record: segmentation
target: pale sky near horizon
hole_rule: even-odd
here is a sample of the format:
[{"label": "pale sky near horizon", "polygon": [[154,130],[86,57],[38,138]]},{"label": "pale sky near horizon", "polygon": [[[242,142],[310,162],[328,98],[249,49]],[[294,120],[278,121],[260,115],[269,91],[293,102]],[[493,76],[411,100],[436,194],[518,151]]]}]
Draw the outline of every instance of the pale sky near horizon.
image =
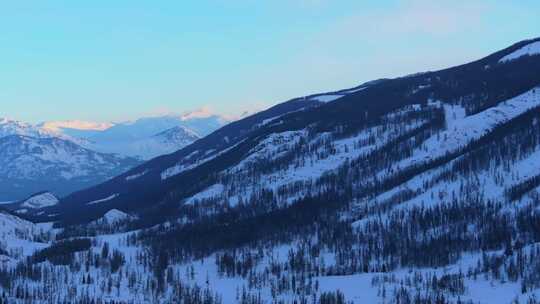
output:
[{"label": "pale sky near horizon", "polygon": [[96,121],[118,121],[165,112],[183,112],[207,106],[217,113],[233,115],[249,110],[262,109],[294,97],[355,86],[363,82],[384,77],[395,77],[417,72],[440,69],[478,59],[521,40],[540,36],[540,0],[505,1],[486,0],[468,1],[389,0],[385,1],[337,0],[278,0],[118,1],[95,0],[91,1],[30,0],[26,1],[6,1],[0,5],[0,116],[32,122],[74,119]]}]

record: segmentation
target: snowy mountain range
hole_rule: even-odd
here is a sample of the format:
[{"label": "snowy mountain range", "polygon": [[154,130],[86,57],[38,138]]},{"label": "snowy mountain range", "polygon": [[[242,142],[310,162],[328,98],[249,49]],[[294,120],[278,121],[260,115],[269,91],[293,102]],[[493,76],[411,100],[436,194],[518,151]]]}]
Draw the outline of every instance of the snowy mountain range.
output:
[{"label": "snowy mountain range", "polygon": [[142,118],[134,121],[116,124],[100,132],[91,131],[85,136],[81,131],[65,130],[64,133],[73,136],[83,137],[89,141],[88,147],[100,151],[145,159],[150,159],[160,155],[171,153],[192,143],[198,139],[209,134],[228,123],[229,121],[221,116],[215,115],[207,111],[198,111],[182,115],[172,115]]},{"label": "snowy mountain range", "polygon": [[140,163],[137,159],[121,157],[115,155],[96,152],[82,147],[71,141],[55,137],[43,137],[39,138],[16,135],[0,137],[0,182],[4,185],[0,190],[0,198],[8,200],[20,199],[33,193],[46,190],[53,192],[60,196],[101,182],[125,171]]},{"label": "snowy mountain range", "polygon": [[132,122],[120,123],[97,123],[77,121],[55,122],[48,122],[35,125],[7,119],[0,119],[0,180],[5,186],[0,189],[0,200],[17,200],[39,191],[51,191],[60,196],[100,183],[133,167],[143,160],[170,153],[190,144],[228,122],[225,118],[212,114],[207,111],[198,111],[181,115],[171,115],[159,117],[143,118]]},{"label": "snowy mountain range", "polygon": [[[17,218],[10,209],[0,213],[0,231],[10,241],[0,247],[0,257],[7,266],[21,271],[0,272],[0,286],[10,301],[89,302],[103,300],[113,303],[309,303],[326,304],[349,303],[537,303],[540,292],[540,112],[540,39],[523,41],[474,62],[447,69],[369,82],[353,88],[296,98],[224,126],[173,153],[159,156],[100,184],[78,191]],[[195,128],[181,125],[159,132],[149,131],[144,135],[179,139]],[[127,125],[102,134],[112,139],[131,134]]]}]

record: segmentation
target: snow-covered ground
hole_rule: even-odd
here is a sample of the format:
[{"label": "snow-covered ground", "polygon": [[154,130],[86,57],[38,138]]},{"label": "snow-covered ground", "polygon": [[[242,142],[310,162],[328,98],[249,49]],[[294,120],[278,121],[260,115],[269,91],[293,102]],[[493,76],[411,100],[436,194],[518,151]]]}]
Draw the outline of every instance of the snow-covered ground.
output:
[{"label": "snow-covered ground", "polygon": [[526,56],[540,55],[540,41],[537,41],[532,43],[528,44],[512,53],[505,56],[499,60],[499,63],[505,63],[510,61],[515,60],[521,57]]},{"label": "snow-covered ground", "polygon": [[[189,204],[203,199],[217,198],[234,206],[241,200],[249,200],[251,194],[262,189],[271,190],[277,193],[280,188],[297,183],[310,183],[327,173],[331,173],[347,162],[374,151],[393,139],[403,134],[421,127],[425,124],[427,120],[420,119],[404,125],[397,122],[402,115],[421,110],[420,106],[408,107],[388,114],[384,126],[378,125],[365,129],[350,137],[334,139],[331,133],[322,133],[310,138],[308,130],[289,131],[271,134],[260,140],[258,144],[247,153],[241,162],[221,173],[224,174],[233,175],[237,181],[227,185],[214,185],[186,200]],[[279,170],[259,176],[253,177],[250,173],[249,167],[262,161],[277,161],[295,151],[301,151],[302,160],[295,159]],[[293,196],[285,198],[288,204],[308,193],[298,193]],[[328,142],[330,146],[323,143]]]},{"label": "snow-covered ground", "polygon": [[45,192],[31,197],[23,202],[21,205],[23,207],[35,209],[52,206],[58,204],[59,202],[58,198],[56,198],[53,194],[49,192]]},{"label": "snow-covered ground", "polygon": [[540,89],[536,88],[523,94],[499,104],[477,114],[465,117],[464,110],[459,107],[453,106],[445,106],[447,125],[447,130],[433,136],[424,142],[423,145],[414,151],[413,156],[395,164],[394,167],[403,168],[431,161],[448,153],[455,152],[464,147],[469,143],[479,138],[493,130],[497,125],[505,123],[518,116],[534,108],[540,106]]},{"label": "snow-covered ground", "polygon": [[47,233],[48,229],[45,227],[41,227],[15,216],[0,212],[0,247],[11,254],[9,255],[13,257],[27,256],[31,255],[36,250],[47,247],[49,244],[35,241],[36,236],[42,233]]},{"label": "snow-covered ground", "polygon": [[126,213],[116,209],[112,209],[107,212],[100,218],[91,223],[96,224],[103,224],[107,225],[115,224],[122,221],[133,219],[134,217]]},{"label": "snow-covered ground", "polygon": [[200,154],[200,152],[196,151],[189,155],[185,158],[179,163],[175,165],[164,170],[161,174],[161,179],[165,180],[186,171],[190,170],[210,161],[223,154],[233,149],[242,143],[244,141],[240,141],[234,145],[227,148],[223,150],[218,152],[213,149],[205,151],[203,156],[191,161],[194,155]]}]

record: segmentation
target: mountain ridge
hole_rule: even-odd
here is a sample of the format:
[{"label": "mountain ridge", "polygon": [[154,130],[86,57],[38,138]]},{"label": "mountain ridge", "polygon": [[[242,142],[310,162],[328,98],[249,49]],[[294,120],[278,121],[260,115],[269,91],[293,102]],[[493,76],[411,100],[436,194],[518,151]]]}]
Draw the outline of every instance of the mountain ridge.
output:
[{"label": "mountain ridge", "polygon": [[[476,61],[448,69],[371,82],[349,89],[295,98],[221,128],[171,154],[159,156],[105,182],[62,198],[58,204],[42,208],[25,217],[33,223],[0,212],[0,233],[4,232],[12,246],[0,246],[0,258],[25,271],[0,273],[14,288],[6,289],[9,300],[25,298],[19,290],[29,290],[33,298],[46,299],[37,290],[55,290],[57,299],[86,303],[103,298],[122,303],[136,302],[161,303],[176,302],[218,304],[306,303],[329,304],[352,303],[496,303],[537,303],[540,292],[540,85],[540,53],[529,52],[538,39],[521,42]],[[62,281],[27,275],[33,271],[57,275]]]},{"label": "mountain ridge", "polygon": [[[168,117],[164,116],[137,120],[129,124],[95,123],[91,122],[71,121],[32,124],[4,118],[0,119],[0,140],[4,146],[0,154],[0,160],[12,173],[7,177],[8,170],[0,178],[5,184],[4,189],[0,190],[0,198],[4,200],[13,200],[20,199],[34,192],[48,190],[62,196],[103,181],[112,176],[130,168],[144,160],[160,155],[171,153],[199,139],[199,134],[185,126],[192,124],[202,132],[209,132],[227,121],[207,111],[200,112],[193,114],[177,115]],[[73,162],[75,154],[69,155],[69,151],[74,153],[84,149],[88,155],[101,155],[101,158],[112,160],[124,159],[123,163],[131,165],[116,170],[101,168],[110,174],[94,176],[84,176],[76,173],[76,178],[68,176],[75,172],[75,166],[82,167],[84,160]],[[112,133],[112,141],[99,141],[100,136],[115,126],[125,128],[127,132]],[[50,178],[28,175],[24,173],[34,167],[51,172]],[[56,139],[63,141],[63,145],[66,149],[55,148]],[[48,150],[47,161],[44,155],[36,158],[37,152]],[[54,174],[53,169],[67,175],[63,178]],[[69,175],[66,170],[69,161],[73,167]],[[91,165],[93,156],[86,159]],[[30,145],[36,146],[29,150]],[[29,168],[24,172],[23,167]],[[93,170],[85,170],[89,173]],[[143,126],[139,126],[141,121]]]},{"label": "mountain ridge", "polygon": [[84,148],[68,140],[55,137],[48,137],[38,138],[19,135],[11,135],[0,138],[0,163],[2,168],[0,172],[0,179],[7,186],[0,189],[0,196],[5,199],[22,198],[30,193],[47,190],[55,192],[59,195],[65,195],[71,192],[88,186],[120,173],[138,163],[136,159],[122,158],[117,156],[95,152]]},{"label": "mountain ridge", "polygon": [[[335,125],[344,125],[344,129],[355,128],[359,117],[366,115],[377,117],[391,110],[414,104],[427,104],[432,99],[450,100],[456,96],[464,96],[478,90],[489,90],[495,92],[491,97],[480,97],[485,100],[464,105],[467,115],[478,113],[500,102],[537,85],[539,80],[529,72],[523,72],[522,68],[530,62],[534,65],[538,64],[534,56],[520,58],[518,62],[498,64],[498,60],[526,45],[529,41],[523,41],[503,50],[467,64],[434,72],[428,72],[417,75],[377,81],[344,90],[293,99],[268,110],[242,120],[234,122],[191,145],[173,154],[156,158],[107,183],[96,187],[96,199],[123,192],[128,193],[144,183],[152,186],[147,194],[139,193],[138,197],[145,197],[148,201],[156,200],[157,192],[166,193],[177,184],[185,185],[188,180],[204,180],[206,174],[227,169],[225,163],[234,163],[240,161],[243,154],[255,147],[258,139],[268,134],[300,129],[316,122],[315,132],[327,132],[333,129]],[[162,181],[161,175],[163,171],[178,165],[179,174]],[[329,102],[319,102],[316,97],[340,95],[335,92],[351,92]],[[136,203],[125,201],[117,206],[120,210],[128,206],[132,210],[138,208]],[[458,81],[463,85],[452,88],[442,81],[443,76],[448,81]],[[79,193],[65,199],[65,207],[70,209],[67,202],[76,202]],[[478,75],[483,75],[489,87],[483,88],[482,81],[477,80]],[[140,179],[125,180],[125,176],[133,176],[144,172]],[[181,192],[194,194],[204,189],[192,190],[183,189]],[[505,92],[496,87],[501,83],[505,83],[508,88]],[[276,117],[280,118],[273,123],[260,125],[265,121]],[[516,80],[514,74],[518,71],[526,76]],[[117,195],[116,201],[122,201],[122,195]],[[378,100],[377,104],[370,103],[369,100]],[[89,193],[89,188],[82,193]],[[424,84],[431,81],[430,85]]]}]

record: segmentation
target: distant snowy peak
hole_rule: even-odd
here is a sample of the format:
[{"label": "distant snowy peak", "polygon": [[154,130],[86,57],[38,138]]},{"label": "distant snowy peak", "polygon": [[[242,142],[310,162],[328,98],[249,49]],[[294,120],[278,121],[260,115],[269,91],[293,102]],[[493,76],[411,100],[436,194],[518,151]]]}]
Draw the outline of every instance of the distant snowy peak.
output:
[{"label": "distant snowy peak", "polygon": [[499,60],[499,63],[504,63],[515,60],[524,56],[527,56],[540,55],[540,41],[536,41],[526,45],[511,53],[505,56]]},{"label": "distant snowy peak", "polygon": [[75,120],[69,120],[67,121],[55,121],[45,122],[39,125],[42,129],[51,131],[52,132],[60,132],[64,129],[82,130],[97,131],[103,131],[113,126],[113,123],[102,123],[85,121]]},{"label": "distant snowy peak", "polygon": [[72,142],[82,147],[101,153],[112,153],[121,155],[125,157],[133,157],[141,159],[149,159],[174,152],[215,131],[233,120],[224,116],[215,114],[207,108],[181,114],[170,114],[158,116],[143,117],[136,120],[118,123],[103,123],[77,120],[57,121],[50,121],[37,124],[32,124],[5,118],[0,118],[0,138],[11,136],[21,136],[35,138],[56,138]]},{"label": "distant snowy peak", "polygon": [[188,129],[193,131],[200,136],[203,137],[211,133],[235,120],[232,118],[214,114],[213,115],[205,116],[200,115],[198,116],[191,115],[187,117],[183,115],[180,119],[181,121],[177,126],[182,126]]},{"label": "distant snowy peak", "polygon": [[35,125],[28,123],[4,118],[0,118],[0,138],[11,136],[21,136],[37,138],[57,138],[69,141],[75,143],[79,145],[86,145],[86,140],[73,135],[68,132],[64,132],[63,130],[52,128],[44,128],[42,124]]},{"label": "distant snowy peak", "polygon": [[214,116],[217,116],[207,107],[203,107],[203,108],[195,110],[195,111],[186,112],[184,113],[180,116],[181,120],[185,121],[194,119],[207,118]]},{"label": "distant snowy peak", "polygon": [[172,141],[176,142],[181,141],[188,141],[192,142],[202,137],[194,131],[186,127],[182,126],[178,126],[166,130],[155,135],[153,137],[161,139],[165,141]]},{"label": "distant snowy peak", "polygon": [[14,135],[28,136],[37,137],[51,137],[58,135],[53,132],[45,130],[31,124],[27,123],[6,118],[0,118],[0,138],[2,137]]},{"label": "distant snowy peak", "polygon": [[188,145],[201,138],[195,131],[183,126],[175,126],[142,138],[121,139],[121,135],[118,140],[108,140],[98,141],[94,144],[90,145],[94,150],[120,154],[121,155],[126,155],[143,159],[150,159],[162,155],[174,152]]},{"label": "distant snowy peak", "polygon": [[22,202],[21,207],[27,208],[36,209],[52,206],[56,205],[59,201],[57,197],[53,194],[49,192],[43,192],[45,193],[40,193],[32,196],[26,200]]},{"label": "distant snowy peak", "polygon": [[134,121],[119,123],[95,135],[91,139],[98,142],[113,140],[122,140],[122,141],[146,138],[153,136],[157,134],[176,127],[183,127],[187,130],[191,130],[200,136],[204,136],[223,126],[230,121],[220,115],[207,115],[208,113],[200,114],[193,114],[177,115],[171,114],[162,116],[146,117],[140,118]]},{"label": "distant snowy peak", "polygon": [[63,195],[100,182],[124,172],[141,163],[136,159],[98,152],[85,148],[70,141],[55,137],[45,138],[39,138],[16,135],[0,137],[0,180],[4,181],[0,191],[0,195],[8,199],[21,198],[36,192],[46,190],[59,195]]}]

